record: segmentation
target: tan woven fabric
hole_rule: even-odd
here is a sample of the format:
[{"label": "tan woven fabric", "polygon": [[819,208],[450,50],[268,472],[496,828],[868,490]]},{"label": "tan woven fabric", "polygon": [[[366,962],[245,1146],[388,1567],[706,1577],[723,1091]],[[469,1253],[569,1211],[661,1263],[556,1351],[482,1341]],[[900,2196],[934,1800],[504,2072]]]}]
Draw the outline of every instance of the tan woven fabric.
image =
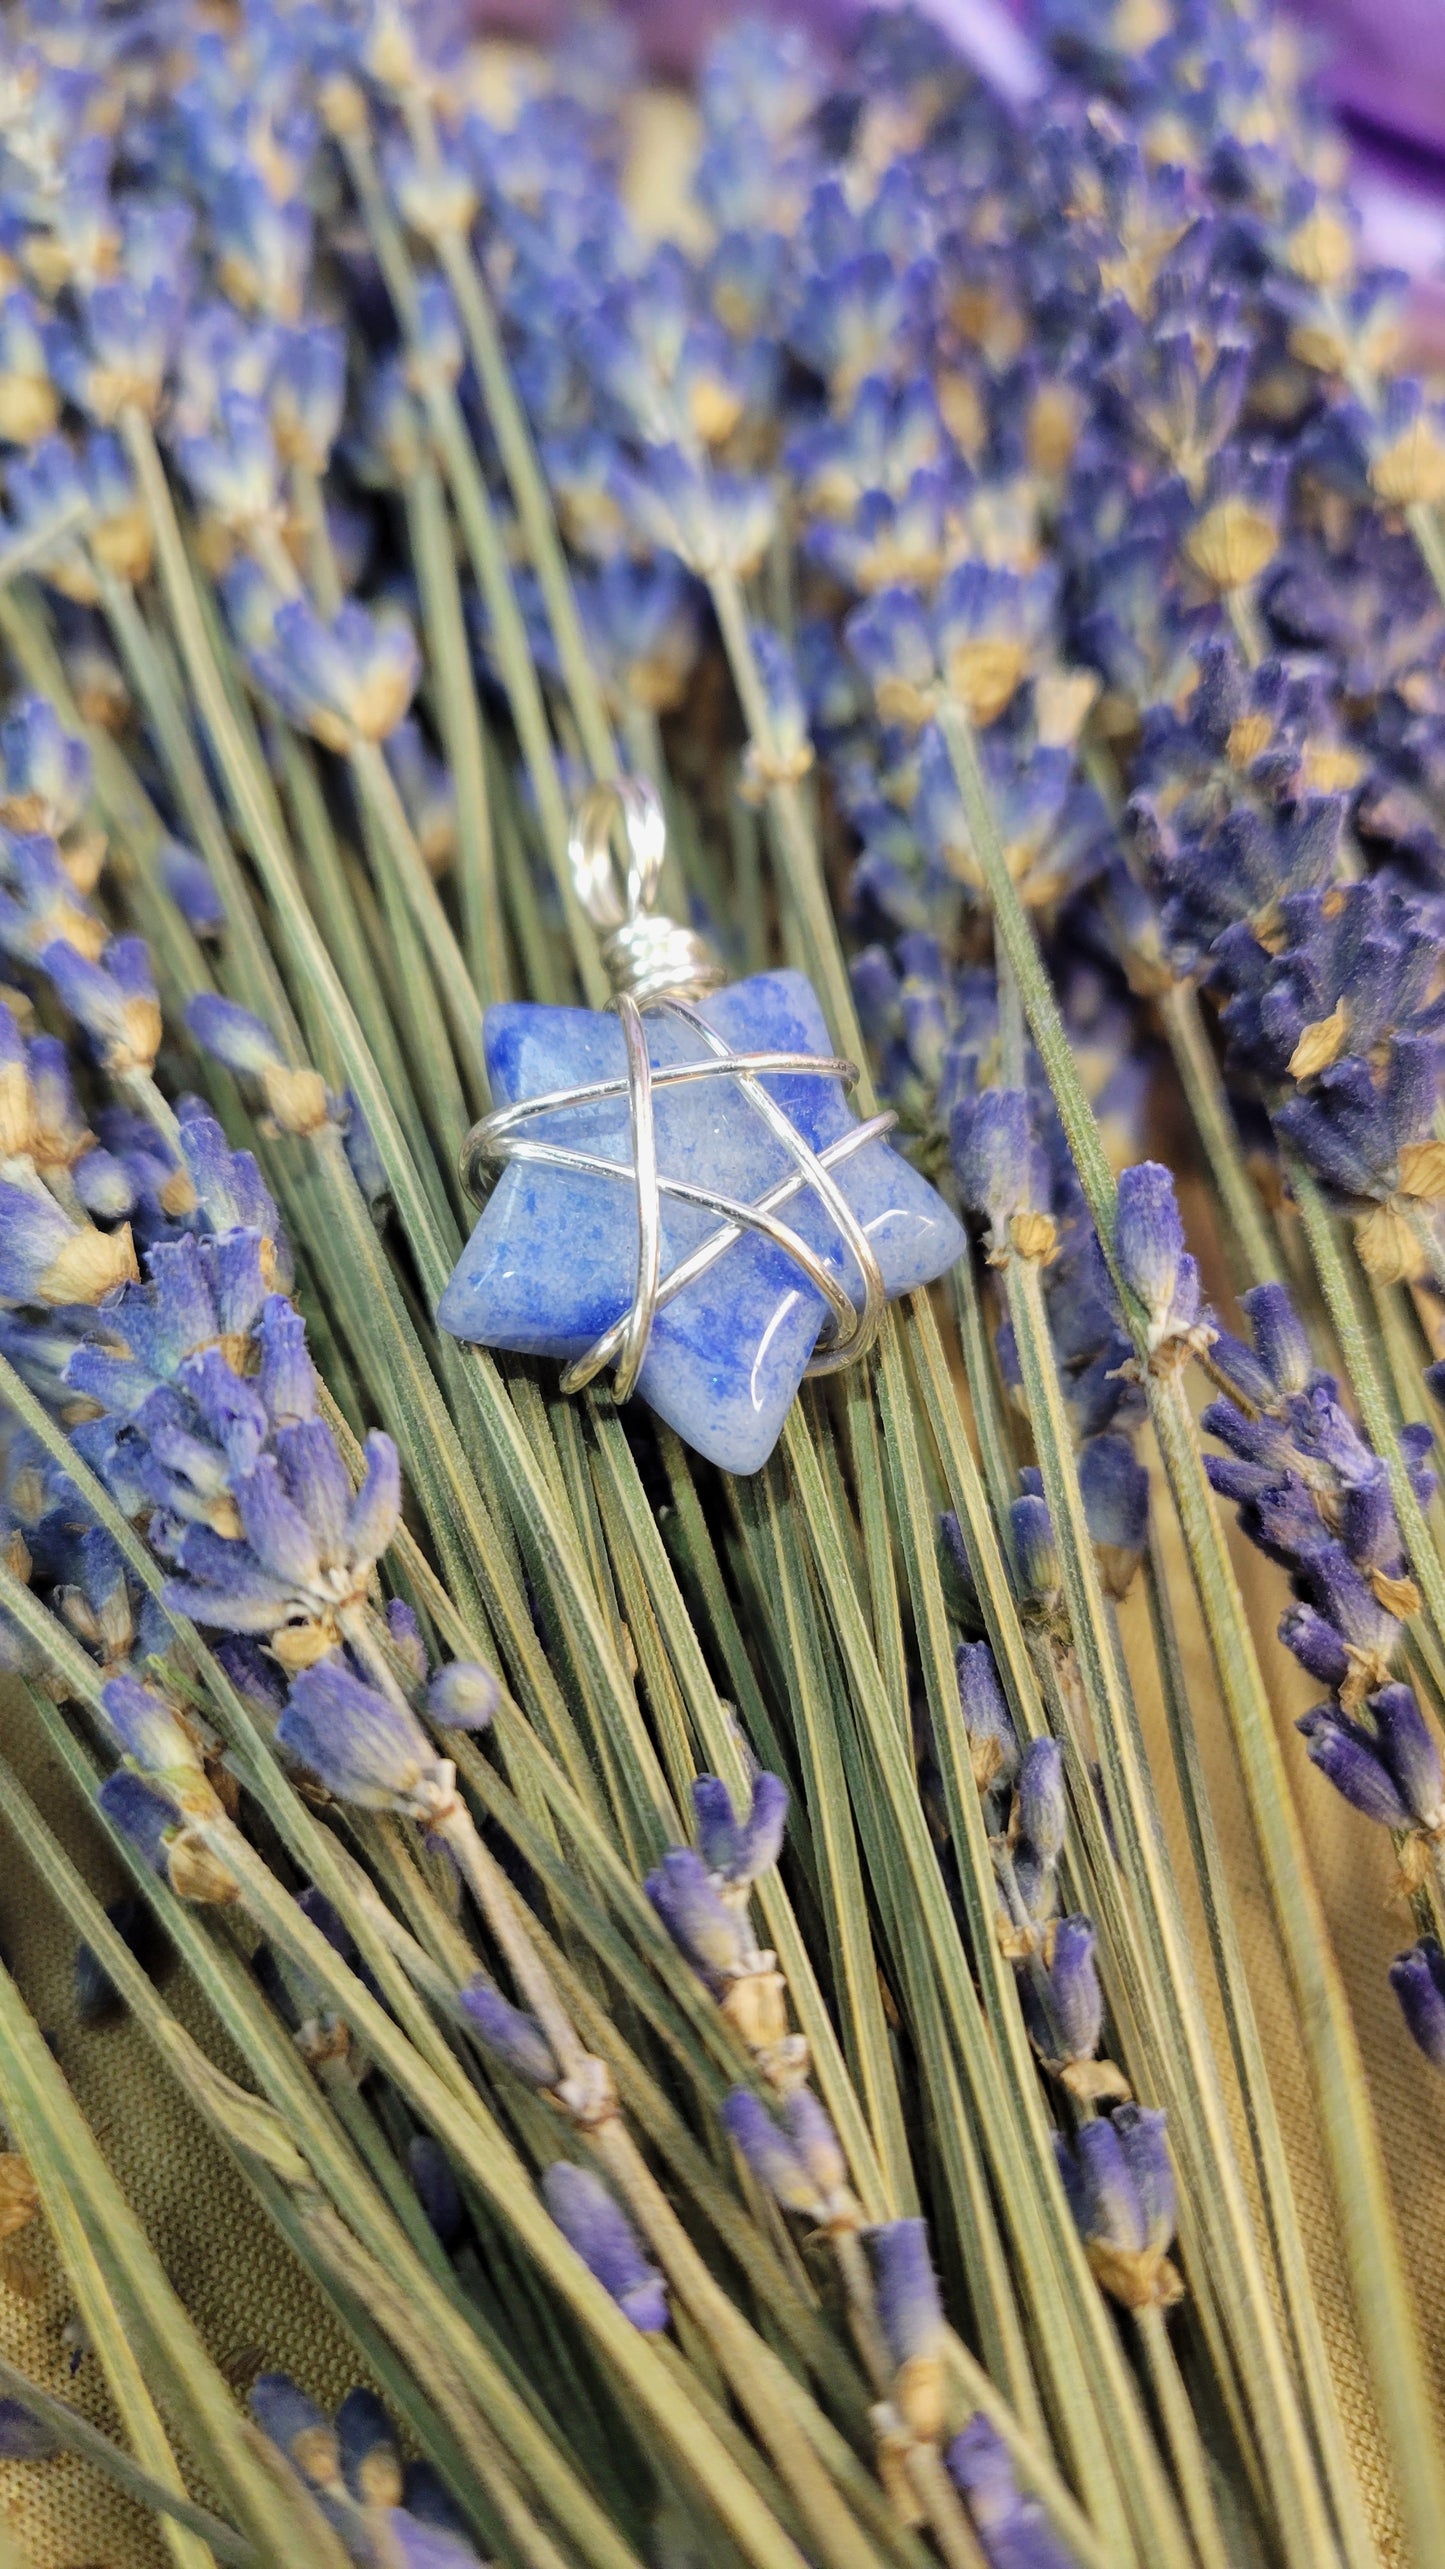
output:
[{"label": "tan woven fabric", "polygon": [[[264,2365],[289,2368],[322,2400],[337,2400],[361,2370],[323,2300],[268,2224],[248,2186],[193,2112],[133,2022],[92,2030],[77,2022],[73,1993],[74,1936],[37,1882],[12,1833],[0,1830],[0,1943],[39,2022],[51,2033],[66,2077],[170,2276],[218,2360],[243,2387]],[[0,2508],[31,2569],[160,2569],[168,2556],[148,2517],[89,2467],[66,2455],[41,2463],[0,2465]],[[70,2309],[63,2274],[37,2222],[21,2241],[40,2289],[33,2299],[0,2282],[0,2351],[44,2385],[71,2399],[98,2424],[123,2441],[95,2357],[86,2356],[73,2380],[61,2334]],[[47,1819],[105,1902],[129,1887],[46,1746],[23,1700],[6,1690],[2,1711],[5,1751]],[[226,2059],[214,2018],[182,1973],[166,1982],[166,2000],[217,2057]]]}]

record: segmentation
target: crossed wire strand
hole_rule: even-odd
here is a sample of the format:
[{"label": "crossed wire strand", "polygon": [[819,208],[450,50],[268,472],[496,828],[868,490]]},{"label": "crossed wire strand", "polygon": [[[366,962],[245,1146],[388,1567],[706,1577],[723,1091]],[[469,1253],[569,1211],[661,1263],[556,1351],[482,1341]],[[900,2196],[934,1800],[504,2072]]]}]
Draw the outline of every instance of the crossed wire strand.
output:
[{"label": "crossed wire strand", "polygon": [[[749,1231],[767,1239],[787,1254],[829,1306],[834,1324],[807,1367],[810,1374],[831,1372],[862,1357],[876,1337],[887,1295],[877,1257],[832,1172],[859,1149],[890,1131],[897,1119],[889,1110],[857,1124],[820,1152],[814,1150],[761,1080],[783,1074],[835,1079],[851,1089],[859,1073],[850,1061],[801,1053],[736,1053],[688,1001],[674,994],[649,1002],[647,1013],[667,1013],[686,1025],[705,1045],[703,1056],[656,1066],[650,1061],[643,1007],[625,992],[614,999],[626,1046],[626,1075],[548,1092],[497,1110],[476,1126],[468,1139],[462,1174],[469,1191],[480,1199],[494,1170],[514,1160],[624,1181],[634,1187],[638,1213],[638,1255],[632,1304],[560,1377],[563,1391],[578,1391],[614,1361],[614,1397],[624,1401],[636,1386],[656,1315]],[[654,1109],[656,1089],[721,1078],[732,1080],[796,1165],[753,1203],[738,1202],[717,1190],[665,1176],[658,1169]],[[522,1128],[549,1113],[623,1098],[628,1101],[632,1157],[625,1163],[535,1137]],[[820,1255],[779,1216],[780,1209],[806,1187],[825,1205],[862,1281],[862,1303],[857,1306]],[[720,1225],[664,1275],[661,1271],[661,1202],[663,1195],[720,1216]]]}]

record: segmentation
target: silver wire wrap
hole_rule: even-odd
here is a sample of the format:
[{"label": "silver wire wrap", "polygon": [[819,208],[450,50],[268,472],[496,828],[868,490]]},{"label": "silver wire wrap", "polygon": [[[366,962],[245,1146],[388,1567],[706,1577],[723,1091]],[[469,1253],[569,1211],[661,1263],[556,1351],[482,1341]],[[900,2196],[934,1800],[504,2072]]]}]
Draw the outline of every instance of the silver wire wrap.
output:
[{"label": "silver wire wrap", "polygon": [[[892,1111],[873,1116],[815,1153],[761,1080],[783,1074],[835,1079],[851,1090],[859,1075],[852,1061],[800,1053],[735,1053],[692,1003],[726,979],[700,936],[650,912],[662,867],[666,831],[657,795],[643,779],[592,787],[578,806],[568,850],[579,897],[595,924],[608,931],[602,950],[626,1047],[626,1076],[548,1092],[495,1111],[472,1128],[460,1154],[463,1184],[480,1204],[501,1168],[513,1160],[618,1180],[634,1188],[639,1213],[635,1292],[629,1309],[561,1374],[561,1388],[571,1394],[614,1363],[614,1398],[623,1402],[636,1386],[656,1315],[749,1231],[784,1249],[828,1306],[832,1323],[806,1368],[810,1375],[832,1372],[864,1355],[876,1339],[886,1298],[878,1259],[832,1172],[856,1151],[893,1129]],[[657,1163],[654,1099],[657,1090],[709,1079],[731,1080],[796,1165],[752,1204],[661,1174]],[[524,1129],[540,1116],[627,1097],[632,1158],[625,1163],[543,1140]],[[805,1187],[826,1207],[862,1281],[859,1308],[818,1253],[779,1215]],[[665,1196],[718,1215],[720,1225],[664,1275],[661,1271],[661,1200]],[[702,1058],[655,1066],[650,1062],[644,1017],[666,1013],[684,1023],[706,1047]],[[624,892],[618,888],[611,835],[619,819],[626,834],[629,861]]]}]

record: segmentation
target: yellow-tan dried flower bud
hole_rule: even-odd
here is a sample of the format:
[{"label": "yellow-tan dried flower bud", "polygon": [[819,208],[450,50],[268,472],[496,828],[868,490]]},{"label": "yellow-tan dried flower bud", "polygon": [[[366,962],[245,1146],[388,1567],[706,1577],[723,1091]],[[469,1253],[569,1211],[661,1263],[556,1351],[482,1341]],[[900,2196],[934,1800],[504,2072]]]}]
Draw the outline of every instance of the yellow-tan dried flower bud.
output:
[{"label": "yellow-tan dried flower bud", "polygon": [[892,2391],[893,2404],[904,2425],[916,2439],[936,2444],[943,2435],[947,2420],[944,2364],[938,2355],[925,2354],[910,2358],[899,2367],[894,2377]]},{"label": "yellow-tan dried flower bud", "polygon": [[1278,550],[1279,530],[1273,520],[1235,493],[1214,505],[1191,529],[1184,542],[1189,561],[1221,595],[1249,587],[1258,579]]},{"label": "yellow-tan dried flower bud", "polygon": [[1419,1281],[1427,1272],[1432,1261],[1401,1208],[1392,1201],[1377,1206],[1354,1230],[1356,1251],[1367,1273],[1381,1284]]},{"label": "yellow-tan dried flower bud", "polygon": [[1020,639],[995,636],[970,638],[958,642],[948,654],[947,681],[951,692],[978,726],[987,727],[1006,710],[1028,670],[1028,647]]},{"label": "yellow-tan dried flower bud", "polygon": [[1356,244],[1350,225],[1338,211],[1327,204],[1318,204],[1307,218],[1284,242],[1284,256],[1291,271],[1305,282],[1323,289],[1337,289],[1353,280],[1356,264]]},{"label": "yellow-tan dried flower bud", "polygon": [[0,374],[0,439],[14,445],[28,447],[48,435],[54,427],[59,411],[58,395],[47,377],[12,372]]},{"label": "yellow-tan dried flower bud", "polygon": [[326,1085],[317,1070],[309,1067],[294,1069],[282,1063],[266,1063],[259,1075],[268,1111],[281,1131],[306,1137],[322,1129],[328,1119]]},{"label": "yellow-tan dried flower bud", "polygon": [[1391,444],[1372,460],[1369,469],[1370,486],[1388,506],[1403,508],[1416,505],[1435,507],[1445,500],[1445,438],[1432,418],[1423,410]]},{"label": "yellow-tan dried flower bud", "polygon": [[38,1299],[54,1306],[78,1304],[94,1307],[120,1283],[138,1280],[138,1267],[129,1223],[108,1234],[90,1226],[73,1232],[38,1282],[36,1291]]},{"label": "yellow-tan dried flower bud", "polygon": [[132,506],[118,511],[98,522],[91,532],[90,540],[95,555],[107,569],[129,586],[138,586],[148,578],[153,558],[153,533],[149,514],[143,503],[138,501]]},{"label": "yellow-tan dried flower bud", "polygon": [[1428,1202],[1445,1201],[1445,1141],[1430,1139],[1403,1145],[1398,1156],[1398,1177],[1400,1191],[1411,1198]]},{"label": "yellow-tan dried flower bud", "polygon": [[196,1904],[231,1905],[241,1898],[240,1885],[200,1833],[185,1828],[166,1843],[167,1876],[178,1897]]},{"label": "yellow-tan dried flower bud", "polygon": [[1327,1017],[1306,1025],[1295,1046],[1288,1064],[1289,1076],[1302,1081],[1315,1076],[1338,1060],[1345,1048],[1349,1032],[1349,1011],[1343,996]]}]

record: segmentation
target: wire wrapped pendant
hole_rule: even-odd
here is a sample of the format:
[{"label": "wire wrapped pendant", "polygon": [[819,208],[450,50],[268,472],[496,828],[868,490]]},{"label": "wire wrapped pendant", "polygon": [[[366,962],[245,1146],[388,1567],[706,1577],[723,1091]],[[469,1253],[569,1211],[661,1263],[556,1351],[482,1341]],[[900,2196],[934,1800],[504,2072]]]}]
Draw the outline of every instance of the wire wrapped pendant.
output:
[{"label": "wire wrapped pendant", "polygon": [[[804,975],[784,969],[729,985],[700,937],[653,911],[666,835],[652,788],[631,780],[594,788],[579,805],[569,852],[580,898],[602,935],[613,1000],[605,1012],[506,1002],[487,1011],[483,1034],[496,1108],[466,1138],[462,1176],[484,1210],[438,1308],[441,1325],[462,1339],[563,1359],[562,1389],[576,1392],[611,1365],[616,1399],[638,1392],[695,1449],[732,1472],[752,1472],[768,1458],[802,1377],[854,1362],[874,1343],[885,1301],[943,1274],[964,1246],[960,1225],[938,1194],[887,1142],[891,1112],[858,1122],[845,1101],[858,1069],[832,1054],[819,1002]],[[625,888],[618,885],[610,844],[620,818],[629,850]]]}]

